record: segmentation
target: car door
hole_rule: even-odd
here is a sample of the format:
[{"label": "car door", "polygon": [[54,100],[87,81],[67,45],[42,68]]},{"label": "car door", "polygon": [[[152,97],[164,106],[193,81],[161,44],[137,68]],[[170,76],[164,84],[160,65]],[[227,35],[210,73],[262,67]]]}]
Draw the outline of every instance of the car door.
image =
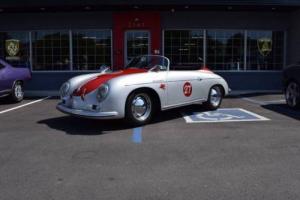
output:
[{"label": "car door", "polygon": [[10,65],[2,60],[0,60],[1,69],[0,76],[0,86],[2,93],[5,93],[10,92],[11,89],[14,82],[15,72],[11,69],[13,69]]},{"label": "car door", "polygon": [[0,93],[4,91],[5,89],[5,67],[0,61]]},{"label": "car door", "polygon": [[[167,94],[166,79],[168,72],[166,71],[158,71],[156,72],[149,72],[148,71],[147,76],[149,76],[149,80],[151,80],[152,84],[152,86],[156,91],[160,97],[161,99],[161,106],[164,107],[167,105]],[[146,76],[145,79],[146,81]]]},{"label": "car door", "polygon": [[294,74],[294,79],[298,82],[296,83],[300,84],[300,65],[296,65],[298,66],[295,66],[293,74]]},{"label": "car door", "polygon": [[167,103],[169,107],[176,106],[182,104],[188,104],[188,103],[204,99],[205,94],[202,92],[202,88],[201,81],[202,83],[202,78],[200,74],[192,71],[169,71],[167,75],[167,89],[168,87],[167,94]]}]

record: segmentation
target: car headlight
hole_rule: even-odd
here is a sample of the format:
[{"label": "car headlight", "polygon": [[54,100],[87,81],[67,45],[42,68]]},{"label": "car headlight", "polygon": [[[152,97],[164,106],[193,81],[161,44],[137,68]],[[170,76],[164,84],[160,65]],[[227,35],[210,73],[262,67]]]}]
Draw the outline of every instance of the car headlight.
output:
[{"label": "car headlight", "polygon": [[61,86],[60,91],[60,95],[62,98],[68,95],[70,88],[70,83],[68,82],[66,82]]},{"label": "car headlight", "polygon": [[97,100],[100,102],[104,100],[108,94],[109,92],[109,86],[106,84],[102,84],[98,89],[97,96]]}]

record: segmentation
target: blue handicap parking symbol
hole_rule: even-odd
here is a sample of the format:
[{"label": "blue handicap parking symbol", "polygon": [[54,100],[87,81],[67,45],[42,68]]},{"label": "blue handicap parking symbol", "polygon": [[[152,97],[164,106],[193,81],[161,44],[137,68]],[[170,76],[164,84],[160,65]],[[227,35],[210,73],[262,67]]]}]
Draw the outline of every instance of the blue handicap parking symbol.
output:
[{"label": "blue handicap parking symbol", "polygon": [[269,120],[269,119],[252,112],[239,108],[226,108],[222,109],[219,109],[215,111],[199,112],[194,112],[190,114],[185,114],[184,117],[187,123],[194,123],[215,122],[228,122],[249,121],[264,121]]}]

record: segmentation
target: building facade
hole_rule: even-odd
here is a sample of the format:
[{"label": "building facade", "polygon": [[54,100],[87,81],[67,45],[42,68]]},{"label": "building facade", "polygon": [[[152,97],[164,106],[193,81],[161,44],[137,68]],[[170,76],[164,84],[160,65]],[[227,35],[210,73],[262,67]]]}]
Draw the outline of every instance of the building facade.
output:
[{"label": "building facade", "polygon": [[[179,70],[206,66],[224,77],[228,82],[232,90],[279,91],[281,87],[281,72],[284,67],[300,61],[300,2],[296,1],[278,0],[245,1],[229,0],[204,1],[188,0],[183,2],[178,0],[156,1],[149,2],[140,0],[132,1],[85,1],[84,5],[81,1],[64,2],[54,0],[41,2],[35,1],[30,1],[25,4],[21,1],[8,1],[0,4],[0,57],[17,66],[29,67],[32,72],[32,79],[26,86],[26,90],[30,93],[38,95],[44,95],[56,93],[62,83],[71,77],[80,74],[94,72],[104,65],[111,66],[114,70],[121,69],[135,56],[142,54],[159,54],[167,56],[171,61],[171,68]],[[9,51],[9,45],[16,47],[15,51]]]}]

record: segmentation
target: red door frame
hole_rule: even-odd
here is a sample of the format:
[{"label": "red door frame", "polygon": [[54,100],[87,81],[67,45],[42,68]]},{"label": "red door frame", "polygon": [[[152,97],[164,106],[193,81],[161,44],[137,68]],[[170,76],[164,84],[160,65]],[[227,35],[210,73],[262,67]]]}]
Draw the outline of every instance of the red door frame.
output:
[{"label": "red door frame", "polygon": [[113,14],[113,23],[114,21],[113,30],[113,57],[114,69],[122,69],[124,66],[124,58],[125,50],[124,52],[125,36],[125,32],[129,30],[146,30],[150,32],[150,40],[151,54],[161,54],[161,33],[160,14],[157,12],[148,12],[136,11],[134,12],[119,12]]}]

